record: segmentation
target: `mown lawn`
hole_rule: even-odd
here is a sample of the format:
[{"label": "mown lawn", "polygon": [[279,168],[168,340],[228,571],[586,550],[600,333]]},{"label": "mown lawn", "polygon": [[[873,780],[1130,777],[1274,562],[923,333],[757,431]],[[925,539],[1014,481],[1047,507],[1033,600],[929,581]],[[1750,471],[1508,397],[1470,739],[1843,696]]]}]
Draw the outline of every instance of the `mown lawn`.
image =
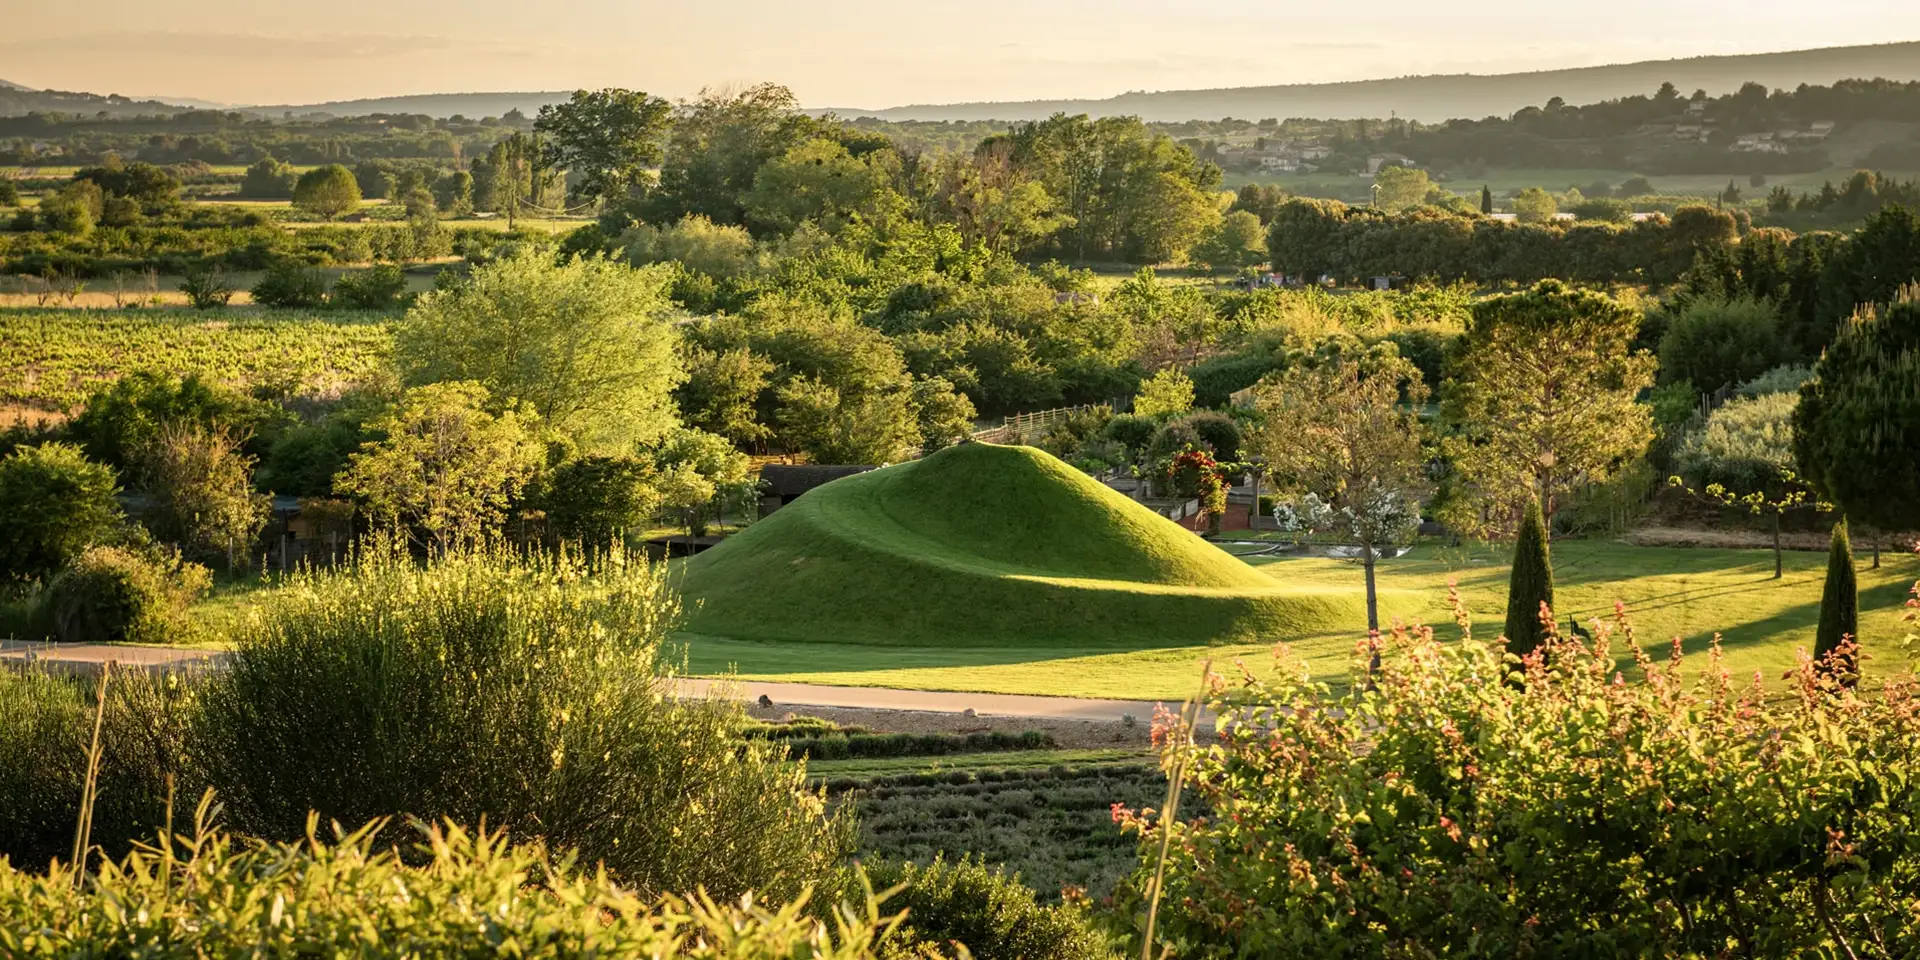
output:
[{"label": "mown lawn", "polygon": [[[1603,541],[1564,541],[1554,545],[1560,615],[1611,618],[1615,600],[1626,604],[1639,642],[1657,658],[1664,658],[1677,635],[1689,654],[1703,652],[1719,631],[1729,667],[1743,675],[1757,670],[1770,685],[1792,664],[1797,647],[1811,646],[1826,564],[1824,552],[1788,552],[1784,579],[1773,581],[1770,551],[1639,547]],[[1055,646],[957,646],[945,644],[933,625],[912,643],[757,642],[688,635],[682,652],[692,672],[711,674],[737,669],[743,679],[930,689],[1137,699],[1184,699],[1196,688],[1200,660],[1241,658],[1256,671],[1270,664],[1272,643],[1167,647],[1122,651]],[[1504,620],[1507,563],[1504,548],[1421,546],[1406,557],[1381,563],[1382,616],[1432,624],[1444,638],[1459,636],[1446,607],[1447,585],[1455,581],[1483,640],[1498,637]],[[1885,672],[1903,663],[1904,603],[1920,572],[1920,557],[1886,554],[1878,571],[1862,555],[1857,562],[1861,589],[1862,633],[1870,658],[1868,673]],[[1298,636],[1278,636],[1320,676],[1340,681],[1366,624],[1357,621],[1348,629]],[[1295,586],[1361,590],[1361,570],[1336,559],[1253,559],[1262,571]]]}]

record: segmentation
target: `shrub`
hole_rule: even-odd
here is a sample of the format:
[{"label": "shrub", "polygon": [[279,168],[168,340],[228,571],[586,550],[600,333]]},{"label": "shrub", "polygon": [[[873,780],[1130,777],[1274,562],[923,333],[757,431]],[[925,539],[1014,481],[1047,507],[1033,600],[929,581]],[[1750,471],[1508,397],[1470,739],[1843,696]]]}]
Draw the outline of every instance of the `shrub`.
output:
[{"label": "shrub", "polygon": [[191,627],[186,608],[211,588],[211,577],[205,567],[181,560],[175,552],[114,546],[93,546],[82,553],[73,563],[50,580],[45,590],[36,598],[33,619],[36,634],[61,642],[106,642],[171,643],[191,635]]},{"label": "shrub", "polygon": [[880,918],[886,907],[864,899],[864,908],[840,907],[830,925],[808,915],[802,903],[766,908],[749,901],[723,906],[703,894],[654,900],[626,889],[569,857],[553,857],[542,843],[511,843],[504,834],[475,833],[450,825],[420,828],[418,842],[404,846],[375,824],[326,840],[313,828],[303,843],[244,842],[211,825],[214,813],[204,806],[190,835],[164,836],[81,881],[67,865],[37,876],[0,862],[0,953],[9,956],[353,956],[368,960],[509,955],[537,960],[585,957],[625,960],[683,957],[689,960],[869,960],[899,939]]},{"label": "shrub", "polygon": [[252,490],[253,459],[240,453],[240,439],[224,428],[208,429],[193,423],[167,423],[143,455],[151,503],[145,515],[151,531],[160,538],[176,544],[190,556],[202,560],[224,556],[231,560],[250,556],[256,539],[266,525],[271,499]]},{"label": "shrub", "polygon": [[[1016,875],[969,858],[952,863],[938,857],[925,866],[891,861],[865,866],[873,889],[902,888],[885,902],[889,908],[905,908],[907,919],[898,932],[900,940],[896,955],[906,956],[912,944],[943,948],[954,942],[963,944],[975,960],[1105,960],[1116,955],[1111,946],[1091,922],[1084,905],[1043,906]],[[851,899],[857,899],[861,890],[847,889]]]},{"label": "shrub", "polygon": [[1660,374],[1664,382],[1687,380],[1706,392],[1753,379],[1777,365],[1781,350],[1777,310],[1770,301],[1742,297],[1731,301],[1706,300],[1694,302],[1672,316],[1659,346]]},{"label": "shrub", "polygon": [[264,306],[287,308],[314,308],[324,304],[327,296],[327,282],[324,272],[294,260],[282,259],[272,262],[263,278],[249,291],[253,301]]},{"label": "shrub", "polygon": [[[0,671],[0,801],[0,857],[21,868],[41,868],[54,858],[69,859],[96,709],[97,679],[31,667]],[[142,671],[115,672],[108,685],[100,740],[102,751],[91,835],[92,843],[116,854],[137,839],[149,839],[166,818],[167,776],[174,775],[181,790],[193,789],[183,747],[191,700],[188,688],[176,678],[158,676]],[[0,931],[0,955],[10,949]],[[15,917],[0,905],[0,916]]]},{"label": "shrub", "polygon": [[77,447],[61,443],[19,447],[0,460],[0,580],[44,578],[73,561],[85,548],[105,538],[120,522],[117,479],[111,467],[87,460]]},{"label": "shrub", "polygon": [[1119,443],[1136,456],[1146,450],[1158,430],[1157,424],[1151,418],[1130,414],[1122,414],[1111,417],[1102,429],[1102,436]]},{"label": "shrub", "polygon": [[343,274],[335,281],[332,296],[332,305],[346,309],[375,310],[392,310],[401,306],[401,297],[406,292],[407,280],[401,268],[395,264],[378,264],[367,269]]},{"label": "shrub", "polygon": [[88,396],[83,411],[68,423],[70,435],[82,445],[88,456],[137,475],[143,454],[157,441],[165,424],[193,424],[209,429],[227,428],[237,432],[249,432],[263,420],[270,408],[193,376],[177,379],[156,372],[140,371],[124,377]]},{"label": "shrub", "polygon": [[573,460],[551,470],[541,481],[534,499],[546,513],[552,533],[559,538],[596,547],[642,523],[661,502],[650,462],[634,457],[587,456]]},{"label": "shrub", "polygon": [[1687,479],[1701,487],[1717,483],[1740,493],[1764,492],[1777,485],[1783,471],[1792,468],[1793,414],[1799,400],[1796,393],[1775,393],[1762,396],[1737,398],[1715,409],[1706,420],[1684,434],[1674,453],[1674,468]]},{"label": "shrub", "polygon": [[848,840],[845,817],[827,816],[822,796],[805,788],[804,766],[779,762],[779,747],[738,739],[741,710],[730,702],[678,702],[660,673],[659,646],[679,618],[665,569],[610,549],[589,562],[574,556],[521,556],[503,547],[449,550],[422,568],[391,542],[367,549],[339,570],[301,573],[271,598],[264,616],[240,629],[228,669],[208,683],[195,744],[237,828],[271,838],[298,839],[310,810],[346,823],[399,814],[493,824],[575,850],[648,895],[702,888],[722,898],[752,890],[777,902],[828,876]]},{"label": "shrub", "polygon": [[189,305],[195,309],[204,310],[226,307],[234,292],[225,275],[217,266],[197,264],[186,269],[179,289],[187,295]]},{"label": "shrub", "polygon": [[1802,386],[1813,378],[1812,369],[1804,365],[1786,364],[1771,369],[1741,384],[1736,390],[1737,395],[1744,397],[1756,397],[1779,393],[1796,394]]},{"label": "shrub", "polygon": [[1212,450],[1217,460],[1227,462],[1238,460],[1243,437],[1240,425],[1227,415],[1211,411],[1201,411],[1189,415],[1180,420]]},{"label": "shrub", "polygon": [[1142,381],[1133,402],[1133,412],[1142,417],[1162,418],[1187,412],[1194,404],[1194,383],[1183,372],[1173,369],[1165,369]]},{"label": "shrub", "polygon": [[[1208,696],[1219,740],[1198,746],[1175,724],[1155,731],[1210,808],[1204,821],[1115,812],[1153,856],[1166,829],[1173,833],[1161,903],[1164,941],[1179,956],[1407,957],[1819,956],[1834,953],[1836,940],[1878,944],[1877,956],[1911,956],[1920,945],[1920,916],[1912,911],[1920,854],[1910,839],[1920,827],[1920,677],[1905,669],[1870,695],[1843,688],[1803,655],[1784,699],[1730,674],[1715,644],[1703,668],[1679,655],[1657,665],[1641,652],[1623,611],[1613,624],[1595,622],[1592,641],[1550,635],[1542,651],[1524,661],[1525,683],[1507,683],[1503,649],[1472,639],[1463,607],[1456,612],[1468,639],[1442,643],[1430,629],[1397,628],[1385,638],[1383,665],[1371,681],[1335,692],[1286,656],[1267,680],[1219,681]],[[1143,884],[1155,866],[1149,858],[1134,879]],[[1617,662],[1623,644],[1635,663]]]}]

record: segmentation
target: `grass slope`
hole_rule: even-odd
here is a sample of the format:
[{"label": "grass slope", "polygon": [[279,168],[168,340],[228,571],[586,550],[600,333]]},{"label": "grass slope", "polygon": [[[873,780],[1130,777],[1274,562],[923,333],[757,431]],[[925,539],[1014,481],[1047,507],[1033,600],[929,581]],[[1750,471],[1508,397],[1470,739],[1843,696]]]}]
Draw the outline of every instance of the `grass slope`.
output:
[{"label": "grass slope", "polygon": [[[1679,636],[1690,655],[1703,652],[1716,632],[1722,633],[1728,666],[1743,676],[1758,670],[1768,686],[1778,686],[1798,647],[1812,647],[1826,560],[1824,552],[1788,551],[1784,579],[1771,580],[1772,560],[1769,550],[1644,547],[1601,541],[1560,541],[1552,546],[1559,614],[1587,619],[1610,616],[1616,599],[1628,605],[1640,642],[1657,659],[1665,658],[1671,639]],[[1126,650],[1088,645],[1076,647],[954,646],[930,626],[908,642],[792,644],[695,636],[684,638],[687,668],[698,674],[736,673],[743,679],[946,690],[1098,697],[1182,700],[1194,692],[1201,658],[1242,658],[1258,673],[1270,662],[1268,645],[1260,643],[1144,647]],[[1499,632],[1504,614],[1509,547],[1447,548],[1435,543],[1381,564],[1382,616],[1432,624],[1446,639],[1457,635],[1445,606],[1447,584],[1454,581],[1475,617],[1475,635],[1488,640]],[[1884,676],[1906,663],[1900,639],[1912,630],[1902,620],[1908,590],[1920,576],[1920,556],[1888,553],[1877,571],[1864,556],[1856,557],[1868,674]],[[1344,678],[1356,643],[1364,637],[1365,615],[1357,613],[1319,628],[1281,636],[1318,676],[1336,682]],[[1349,562],[1315,558],[1252,558],[1250,568],[1298,587],[1361,594],[1361,571]]]},{"label": "grass slope", "polygon": [[1329,587],[1287,585],[1252,568],[1046,453],[1030,448],[968,443],[917,460],[827,484],[688,563],[682,587],[694,609],[687,630],[702,635],[751,640],[916,644],[1128,648],[1253,641],[1321,631],[1353,618],[1359,601],[1350,591]]}]

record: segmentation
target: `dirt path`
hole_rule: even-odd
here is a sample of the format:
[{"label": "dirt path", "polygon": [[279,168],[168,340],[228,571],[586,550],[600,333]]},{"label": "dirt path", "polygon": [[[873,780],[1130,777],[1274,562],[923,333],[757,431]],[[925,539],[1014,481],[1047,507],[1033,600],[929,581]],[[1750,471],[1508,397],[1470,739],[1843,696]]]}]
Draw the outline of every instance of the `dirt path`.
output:
[{"label": "dirt path", "polygon": [[[691,697],[719,694],[746,701],[758,715],[775,716],[799,707],[820,716],[823,710],[856,710],[868,714],[866,725],[877,726],[883,715],[897,726],[912,721],[904,714],[924,714],[916,729],[982,729],[974,720],[1000,718],[1107,726],[1145,733],[1157,707],[1154,701],[1111,700],[976,693],[965,693],[682,677],[677,682],[677,695]],[[88,644],[56,646],[0,641],[0,663],[32,661],[88,673],[111,660],[121,667],[148,669],[218,669],[226,653],[204,649]],[[1179,703],[1168,703],[1166,708],[1178,711]]]}]

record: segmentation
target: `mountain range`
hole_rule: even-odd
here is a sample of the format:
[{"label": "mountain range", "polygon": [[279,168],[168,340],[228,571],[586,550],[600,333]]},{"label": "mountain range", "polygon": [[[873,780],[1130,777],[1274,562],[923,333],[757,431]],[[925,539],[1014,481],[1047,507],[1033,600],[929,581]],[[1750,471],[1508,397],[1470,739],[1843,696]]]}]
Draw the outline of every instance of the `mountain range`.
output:
[{"label": "mountain range", "polygon": [[[1151,121],[1175,122],[1194,119],[1292,117],[1339,118],[1398,116],[1427,122],[1506,115],[1557,96],[1570,103],[1582,104],[1653,92],[1664,82],[1673,82],[1684,94],[1699,90],[1718,96],[1753,81],[1777,89],[1856,78],[1920,81],[1920,41],[1771,53],[1713,56],[1495,75],[1432,75],[1345,82],[1128,93],[1109,98],[906,105],[894,107],[817,109],[847,117],[871,116],[889,120],[1029,120],[1060,113],[1100,116],[1133,115]],[[299,104],[217,107],[269,115],[323,113],[339,116],[391,113],[478,117],[498,116],[515,109],[532,116],[542,105],[566,100],[567,91],[426,94]],[[125,97],[36,90],[0,80],[0,116],[52,110],[120,115],[217,106],[209,101],[174,98],[137,100]]]}]

